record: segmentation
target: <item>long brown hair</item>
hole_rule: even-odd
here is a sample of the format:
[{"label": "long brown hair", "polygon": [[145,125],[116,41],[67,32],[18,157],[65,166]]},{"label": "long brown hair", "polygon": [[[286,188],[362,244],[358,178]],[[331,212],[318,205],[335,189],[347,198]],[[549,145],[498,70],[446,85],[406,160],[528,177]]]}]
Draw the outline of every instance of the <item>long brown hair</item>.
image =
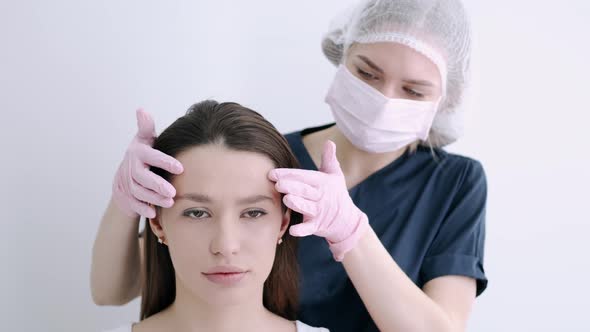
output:
[{"label": "long brown hair", "polygon": [[[268,156],[277,168],[298,168],[299,165],[286,140],[274,127],[258,113],[235,103],[218,103],[210,99],[191,106],[185,115],[178,119],[157,137],[153,148],[174,157],[192,147],[209,144],[221,144],[233,150],[254,152]],[[176,295],[175,272],[167,246],[158,244],[157,239],[146,220],[144,253],[145,261],[145,269],[142,274],[142,298],[140,318],[142,320],[163,310],[173,303]],[[263,287],[263,305],[270,311],[289,320],[294,320],[298,301],[298,268],[296,258],[296,240],[287,231],[283,237],[283,242],[277,249],[272,269]],[[152,167],[150,170],[171,182],[173,175],[159,168]],[[291,225],[301,222],[302,215],[291,210]]]}]

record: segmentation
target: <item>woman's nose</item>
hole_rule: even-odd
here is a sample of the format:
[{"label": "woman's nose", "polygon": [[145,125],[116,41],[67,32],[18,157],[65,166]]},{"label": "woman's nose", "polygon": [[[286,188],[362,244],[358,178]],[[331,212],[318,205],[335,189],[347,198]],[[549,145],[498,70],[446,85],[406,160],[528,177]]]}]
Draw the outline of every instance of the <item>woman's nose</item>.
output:
[{"label": "woman's nose", "polygon": [[387,82],[389,83],[385,83],[378,87],[377,88],[381,93],[382,94],[388,98],[394,99],[398,99],[402,98],[402,95],[400,89],[396,83],[395,85],[392,81],[391,83]]},{"label": "woman's nose", "polygon": [[216,255],[221,255],[227,257],[238,254],[240,247],[240,232],[238,223],[234,220],[225,220],[218,220],[215,225],[210,245],[211,252]]}]

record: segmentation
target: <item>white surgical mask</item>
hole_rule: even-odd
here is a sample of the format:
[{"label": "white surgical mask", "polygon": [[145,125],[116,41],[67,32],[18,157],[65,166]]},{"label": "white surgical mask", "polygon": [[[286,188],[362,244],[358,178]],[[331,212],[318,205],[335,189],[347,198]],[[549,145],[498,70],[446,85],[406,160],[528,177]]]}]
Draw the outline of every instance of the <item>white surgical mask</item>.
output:
[{"label": "white surgical mask", "polygon": [[330,106],[338,127],[351,143],[358,148],[368,152],[381,153],[394,151],[402,148],[417,140],[426,140],[440,101],[440,97],[437,102],[417,101],[406,99],[394,99],[386,97],[380,92],[352,74],[344,65],[340,65],[325,100]]}]

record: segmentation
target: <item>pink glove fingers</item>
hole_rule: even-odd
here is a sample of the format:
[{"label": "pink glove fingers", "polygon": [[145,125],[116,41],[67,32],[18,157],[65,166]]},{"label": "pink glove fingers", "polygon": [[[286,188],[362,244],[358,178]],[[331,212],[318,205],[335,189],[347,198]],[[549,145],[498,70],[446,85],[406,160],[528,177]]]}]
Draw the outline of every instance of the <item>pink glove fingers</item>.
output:
[{"label": "pink glove fingers", "polygon": [[318,201],[321,197],[321,192],[315,188],[311,186],[304,183],[290,180],[279,180],[275,185],[276,190],[281,193],[286,194],[292,194],[306,199],[312,201]]},{"label": "pink glove fingers", "polygon": [[269,175],[270,180],[275,181],[279,179],[284,180],[288,180],[302,182],[312,186],[316,187],[322,183],[323,178],[323,174],[319,172],[315,171],[299,169],[281,168],[270,170]]},{"label": "pink glove fingers", "polygon": [[146,188],[139,184],[135,182],[131,184],[130,192],[132,193],[133,197],[140,201],[150,204],[155,205],[161,206],[167,208],[171,207],[174,202],[172,198],[163,196],[157,193]]},{"label": "pink glove fingers", "polygon": [[289,229],[289,233],[293,236],[302,237],[311,235],[315,234],[318,230],[319,226],[317,222],[316,222],[312,219],[313,220],[306,221],[302,223],[292,226]]},{"label": "pink glove fingers", "polygon": [[[141,108],[136,111],[137,126],[138,128],[137,136],[139,139],[152,140],[156,136],[155,127],[154,121],[150,114],[146,112]],[[151,141],[150,144],[151,146]]]},{"label": "pink glove fingers", "polygon": [[288,194],[283,197],[283,201],[287,207],[308,217],[312,218],[318,214],[318,209],[316,203],[297,196],[290,194]]},{"label": "pink glove fingers", "polygon": [[137,153],[139,160],[148,165],[160,168],[170,173],[177,174],[182,173],[183,169],[181,164],[174,158],[158,150],[153,149],[150,145],[142,145],[138,147]]},{"label": "pink glove fingers", "polygon": [[160,176],[156,174],[149,170],[149,168],[141,166],[137,166],[133,169],[134,171],[131,175],[131,180],[136,182],[141,186],[153,191],[165,198],[172,198],[176,195],[176,191],[174,187],[167,181]]}]

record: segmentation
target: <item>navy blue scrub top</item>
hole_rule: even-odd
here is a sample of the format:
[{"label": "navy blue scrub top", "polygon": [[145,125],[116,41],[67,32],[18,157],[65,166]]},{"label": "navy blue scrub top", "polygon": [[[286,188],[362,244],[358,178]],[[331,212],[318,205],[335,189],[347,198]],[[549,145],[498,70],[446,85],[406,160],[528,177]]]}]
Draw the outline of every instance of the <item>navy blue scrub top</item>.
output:
[{"label": "navy blue scrub top", "polygon": [[[434,278],[447,275],[462,275],[476,279],[478,297],[485,289],[487,282],[483,266],[485,227],[485,214],[487,190],[485,173],[479,161],[448,153],[441,149],[420,148],[414,153],[407,152],[354,187],[349,192],[356,206],[366,213],[371,226],[395,261],[419,288]],[[332,332],[351,331],[378,331],[342,265],[334,260],[325,240],[321,237],[310,236],[299,239],[298,258],[300,266],[300,306],[297,318],[309,325],[329,328]],[[330,124],[284,135],[303,169],[318,170],[302,141],[303,136],[326,128],[334,124]]]}]

